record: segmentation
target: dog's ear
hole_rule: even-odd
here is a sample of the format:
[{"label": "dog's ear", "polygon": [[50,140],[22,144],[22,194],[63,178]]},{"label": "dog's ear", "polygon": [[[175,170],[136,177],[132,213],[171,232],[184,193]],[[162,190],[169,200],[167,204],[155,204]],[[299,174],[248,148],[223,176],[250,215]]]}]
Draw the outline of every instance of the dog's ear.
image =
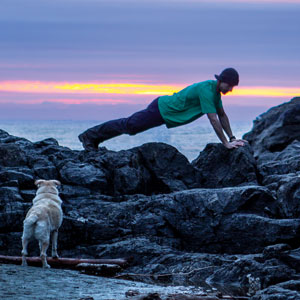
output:
[{"label": "dog's ear", "polygon": [[39,179],[40,180],[36,180],[35,183],[36,186],[40,187],[40,186],[44,181],[45,183],[45,180]]},{"label": "dog's ear", "polygon": [[57,186],[61,185],[61,182],[57,180],[50,180]]}]

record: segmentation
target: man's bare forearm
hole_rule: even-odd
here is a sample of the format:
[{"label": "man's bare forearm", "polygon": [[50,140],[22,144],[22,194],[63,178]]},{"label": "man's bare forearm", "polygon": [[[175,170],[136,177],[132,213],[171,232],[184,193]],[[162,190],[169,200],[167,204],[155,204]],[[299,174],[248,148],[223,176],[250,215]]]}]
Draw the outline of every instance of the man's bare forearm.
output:
[{"label": "man's bare forearm", "polygon": [[[207,115],[209,119],[211,124],[215,131],[218,137],[221,141],[224,146],[228,149],[234,149],[239,147],[244,146],[244,141],[240,140],[236,140],[229,142],[227,140],[224,134],[223,129],[221,122],[218,117],[217,114],[212,113],[208,113]],[[227,132],[231,134],[232,134],[231,131],[231,130]],[[230,125],[229,125],[229,129],[230,129]],[[229,121],[228,120],[228,125],[229,123]]]},{"label": "man's bare forearm", "polygon": [[215,114],[207,114],[211,124],[218,137],[223,144],[228,144],[228,142],[224,134],[223,129],[221,123],[218,118]]},{"label": "man's bare forearm", "polygon": [[226,114],[225,113],[221,116],[219,116],[220,124],[221,122],[222,127],[228,136],[229,138],[233,136],[229,120]]}]

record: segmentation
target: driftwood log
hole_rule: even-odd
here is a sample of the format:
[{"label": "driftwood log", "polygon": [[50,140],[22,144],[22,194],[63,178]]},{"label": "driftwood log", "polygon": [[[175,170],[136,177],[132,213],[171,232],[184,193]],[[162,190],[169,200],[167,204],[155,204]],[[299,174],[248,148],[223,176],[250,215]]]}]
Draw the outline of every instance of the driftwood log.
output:
[{"label": "driftwood log", "polygon": [[[69,258],[52,258],[48,257],[47,261],[50,266],[54,268],[59,268],[76,269],[77,265],[83,264],[106,265],[117,265],[125,269],[129,264],[130,259],[125,259],[121,258],[117,259],[91,259]],[[0,255],[0,263],[7,264],[22,264],[22,257],[14,256],[6,256]],[[40,257],[27,257],[27,262],[29,266],[42,266],[42,263]]]}]

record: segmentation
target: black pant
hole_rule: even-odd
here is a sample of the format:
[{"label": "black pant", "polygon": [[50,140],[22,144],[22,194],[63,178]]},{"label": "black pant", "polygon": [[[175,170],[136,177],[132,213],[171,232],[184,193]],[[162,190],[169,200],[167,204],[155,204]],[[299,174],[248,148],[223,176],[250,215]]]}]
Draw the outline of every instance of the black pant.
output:
[{"label": "black pant", "polygon": [[159,111],[158,106],[158,98],[157,98],[151,102],[146,109],[137,112],[127,118],[123,118],[110,121],[104,123],[91,128],[85,131],[84,133],[89,139],[93,140],[97,143],[100,143],[111,138],[124,134],[134,135],[154,127],[159,126],[165,123]]}]

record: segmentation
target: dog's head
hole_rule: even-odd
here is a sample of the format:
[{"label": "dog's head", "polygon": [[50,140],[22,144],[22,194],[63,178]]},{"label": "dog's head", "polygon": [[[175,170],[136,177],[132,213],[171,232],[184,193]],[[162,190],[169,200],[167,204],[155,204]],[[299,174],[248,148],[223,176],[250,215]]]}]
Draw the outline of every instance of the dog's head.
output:
[{"label": "dog's head", "polygon": [[62,184],[57,180],[44,180],[40,179],[35,181],[35,185],[38,187],[37,194],[44,193],[49,193],[58,195],[57,185],[58,186]]}]

